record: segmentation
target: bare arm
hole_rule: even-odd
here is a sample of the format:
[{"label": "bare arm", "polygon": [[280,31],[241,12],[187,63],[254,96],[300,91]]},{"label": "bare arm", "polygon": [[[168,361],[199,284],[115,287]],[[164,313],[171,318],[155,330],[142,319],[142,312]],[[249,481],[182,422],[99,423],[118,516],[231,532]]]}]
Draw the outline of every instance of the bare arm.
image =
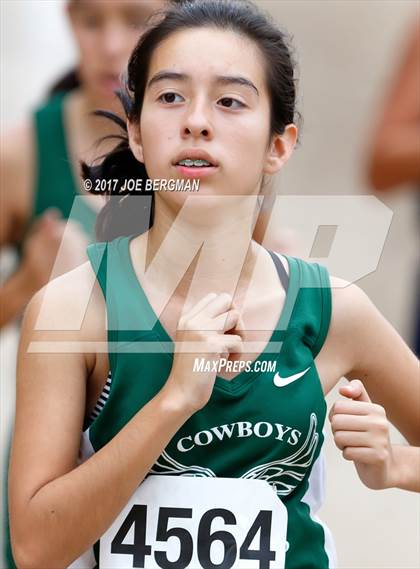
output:
[{"label": "bare arm", "polygon": [[397,466],[396,471],[397,475],[395,481],[394,486],[401,489],[420,493],[420,447],[409,446],[405,445],[393,445],[393,452],[395,461]]},{"label": "bare arm", "polygon": [[[81,332],[34,332],[33,328],[40,309],[44,289],[36,295],[29,305],[24,317],[19,353],[17,387],[17,410],[10,469],[10,498],[11,532],[14,554],[20,568],[65,567],[85,551],[102,535],[125,504],[173,435],[188,418],[182,407],[162,392],[141,409],[116,437],[84,463],[77,466],[78,453],[85,406],[86,378],[94,370],[95,358],[93,354],[45,354],[27,353],[29,342],[36,340],[92,340],[93,329],[98,325],[99,306],[89,309]],[[51,316],[58,311],[74,310],[74,297],[87,293],[78,282],[85,280],[90,267],[86,264],[50,283],[57,289],[48,300]]]},{"label": "bare arm", "polygon": [[85,251],[87,244],[86,237],[77,223],[62,219],[60,211],[56,208],[47,209],[28,226],[28,221],[32,219],[33,199],[33,150],[32,131],[27,125],[11,133],[2,144],[1,163],[0,220],[0,246],[15,245],[24,241],[20,263],[13,274],[0,287],[0,328],[21,314],[32,296],[50,280],[53,268],[56,276],[73,268],[86,261]]},{"label": "bare arm", "polygon": [[[357,285],[351,284],[344,288],[335,289],[333,298],[334,330],[340,341],[336,355],[343,365],[343,375],[350,380],[359,378],[367,393],[367,397],[357,398],[355,403],[347,400],[338,400],[331,409],[330,416],[336,444],[343,452],[344,459],[355,460],[356,455],[360,460],[365,452],[366,459],[371,450],[350,446],[371,446],[364,443],[349,446],[349,435],[355,440],[363,435],[348,431],[363,431],[362,424],[369,425],[372,432],[372,442],[388,439],[388,417],[412,446],[402,445],[391,445],[393,458],[390,463],[390,468],[387,485],[413,491],[420,491],[420,375],[419,361],[398,333],[382,315],[364,292]],[[342,386],[340,390],[341,394],[352,397],[347,387]],[[359,477],[363,466],[358,465]],[[337,280],[332,277],[332,284]],[[362,417],[365,413],[371,416]]]},{"label": "bare arm", "polygon": [[420,184],[420,27],[417,23],[413,30],[399,68],[396,73],[389,93],[384,105],[372,142],[372,149],[369,157],[368,168],[369,183],[378,191],[387,191],[405,183],[413,183]]},{"label": "bare arm", "polygon": [[24,268],[21,265],[6,281],[0,288],[0,329],[13,320],[22,312],[32,296],[36,292],[31,283],[30,279],[27,278]]},{"label": "bare arm", "polygon": [[411,445],[420,446],[420,385],[419,360],[399,334],[379,311],[363,290],[355,284],[348,286],[347,295],[348,317],[347,324],[348,338],[349,368],[345,376],[350,379],[357,378],[363,382],[372,400],[384,407],[391,421]]},{"label": "bare arm", "polygon": [[[4,136],[1,142],[0,167],[1,176],[0,191],[0,247],[16,244],[22,239],[24,227],[30,215],[31,188],[33,183],[33,149],[32,134],[30,126],[26,124],[11,131]],[[36,291],[27,277],[25,268],[21,265],[0,288],[0,329],[19,314]]]}]

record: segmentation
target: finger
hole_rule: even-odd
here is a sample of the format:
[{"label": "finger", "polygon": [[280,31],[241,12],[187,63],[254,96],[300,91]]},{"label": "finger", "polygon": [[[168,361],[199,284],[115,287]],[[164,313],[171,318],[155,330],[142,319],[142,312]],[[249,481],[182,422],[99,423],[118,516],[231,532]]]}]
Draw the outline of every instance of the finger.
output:
[{"label": "finger", "polygon": [[212,329],[225,332],[234,328],[237,323],[239,318],[239,314],[237,310],[229,310],[228,312],[220,315],[212,321],[212,325],[213,325]]},{"label": "finger", "polygon": [[38,216],[32,221],[27,234],[29,236],[34,234],[39,231],[39,230],[42,226],[44,222],[44,216]]},{"label": "finger", "polygon": [[187,342],[189,343],[181,342],[178,343],[178,351],[182,352],[191,353],[213,354],[220,355],[238,352],[242,353],[242,340],[240,336],[236,335],[217,335],[217,334],[212,337],[210,342],[197,341]]},{"label": "finger", "polygon": [[225,293],[221,293],[214,299],[210,301],[204,309],[203,309],[208,317],[213,318],[219,316],[221,313],[225,312],[231,308],[232,298],[231,294]]},{"label": "finger", "polygon": [[230,354],[231,353],[242,353],[242,345],[243,345],[241,336],[236,335],[224,335],[220,337],[220,342],[225,347],[224,351],[226,351]]},{"label": "finger", "polygon": [[238,322],[237,327],[238,330],[243,331],[245,330],[245,327],[243,319],[242,314],[241,315],[240,313]]},{"label": "finger", "polygon": [[244,336],[245,328],[243,319],[241,314],[239,314],[239,317],[235,327],[235,331],[243,338]]},{"label": "finger", "polygon": [[40,222],[42,227],[47,226],[56,222],[61,219],[61,212],[56,208],[48,208],[42,215],[40,219]]},{"label": "finger", "polygon": [[342,452],[343,458],[350,461],[367,464],[377,464],[378,460],[378,456],[376,450],[371,448],[365,447],[345,447]]},{"label": "finger", "polygon": [[55,218],[57,219],[62,218],[62,214],[60,210],[56,207],[48,207],[44,212],[42,215],[45,219],[45,217]]},{"label": "finger", "polygon": [[372,447],[369,443],[370,438],[370,434],[366,432],[354,431],[344,431],[340,430],[335,432],[334,437],[334,441],[337,447],[342,450],[346,447]]},{"label": "finger", "polygon": [[371,400],[363,384],[360,380],[356,379],[351,381],[348,385],[342,386],[339,389],[340,394],[350,398],[356,401],[371,402]]},{"label": "finger", "polygon": [[[225,332],[228,334],[235,334],[239,335],[242,339],[244,342],[245,338],[245,329],[244,322],[242,316],[237,309],[238,314],[238,318],[235,324],[231,328],[227,328]],[[235,309],[235,306],[233,302],[232,305],[232,309]]]},{"label": "finger", "polygon": [[334,414],[364,415],[368,415],[372,413],[372,403],[362,402],[358,401],[354,401],[350,399],[338,399],[333,405],[329,415],[330,421]]},{"label": "finger", "polygon": [[185,313],[185,317],[187,318],[191,318],[193,317],[206,307],[209,303],[211,301],[217,297],[218,296],[216,293],[212,292],[205,296],[193,306],[192,306],[190,310]]},{"label": "finger", "polygon": [[369,423],[367,420],[368,415],[355,415],[335,414],[330,418],[332,433],[339,430],[360,431],[366,431],[369,427]]},{"label": "finger", "polygon": [[64,234],[65,225],[59,218],[51,217],[41,219],[41,223],[39,227],[39,233],[47,237],[56,238]]}]

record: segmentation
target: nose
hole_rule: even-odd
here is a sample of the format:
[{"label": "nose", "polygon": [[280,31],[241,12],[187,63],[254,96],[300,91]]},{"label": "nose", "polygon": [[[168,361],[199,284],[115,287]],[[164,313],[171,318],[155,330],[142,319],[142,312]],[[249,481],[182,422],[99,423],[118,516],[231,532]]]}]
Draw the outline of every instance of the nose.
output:
[{"label": "nose", "polygon": [[209,117],[210,113],[206,105],[205,101],[199,101],[197,100],[195,104],[191,104],[187,109],[182,126],[182,137],[185,138],[191,137],[198,138],[202,137],[209,138],[213,137],[213,128]]},{"label": "nose", "polygon": [[100,40],[101,51],[104,58],[114,60],[121,58],[126,54],[127,48],[127,36],[122,26],[114,24],[115,25],[109,25],[103,28]]}]

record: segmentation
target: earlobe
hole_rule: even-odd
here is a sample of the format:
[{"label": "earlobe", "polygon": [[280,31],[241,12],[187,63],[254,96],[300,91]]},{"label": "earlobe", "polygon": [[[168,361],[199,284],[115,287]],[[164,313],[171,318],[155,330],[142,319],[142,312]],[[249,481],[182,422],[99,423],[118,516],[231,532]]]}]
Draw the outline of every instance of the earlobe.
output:
[{"label": "earlobe", "polygon": [[129,143],[130,148],[135,157],[139,162],[144,163],[144,159],[143,150],[139,125],[131,123],[130,121],[127,121],[127,128]]},{"label": "earlobe", "polygon": [[279,171],[284,164],[288,161],[295,147],[297,139],[297,127],[293,123],[286,126],[282,135],[275,135],[272,141],[270,149],[266,160],[266,164],[264,169],[264,173],[269,174],[274,174]]}]

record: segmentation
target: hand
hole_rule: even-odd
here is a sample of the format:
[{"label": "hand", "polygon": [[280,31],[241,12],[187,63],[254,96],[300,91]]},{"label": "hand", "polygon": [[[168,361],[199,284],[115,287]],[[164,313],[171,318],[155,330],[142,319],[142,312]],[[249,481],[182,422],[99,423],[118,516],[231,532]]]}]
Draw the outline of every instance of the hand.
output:
[{"label": "hand", "polygon": [[76,267],[87,260],[86,253],[87,239],[78,223],[71,220],[63,220],[59,211],[54,208],[49,208],[44,214],[35,221],[28,236],[25,241],[23,248],[22,270],[27,286],[34,292],[40,289],[50,280]]},{"label": "hand", "polygon": [[[174,360],[170,375],[164,389],[171,398],[176,397],[181,400],[181,404],[192,414],[205,406],[211,396],[217,372],[214,368],[222,357],[228,358],[230,353],[242,351],[241,321],[239,313],[232,304],[232,297],[226,293],[209,293],[180,318],[175,338],[175,349]],[[195,363],[203,359],[205,367],[202,371],[195,369]],[[194,346],[188,350],[187,342],[195,342]]]},{"label": "hand", "polygon": [[336,401],[332,407],[329,416],[336,446],[341,450],[344,458],[353,461],[361,481],[370,489],[381,489],[393,487],[396,467],[389,436],[389,426],[384,408],[379,405],[372,403],[362,382],[356,379],[347,385],[339,387],[339,393],[349,399]]}]

